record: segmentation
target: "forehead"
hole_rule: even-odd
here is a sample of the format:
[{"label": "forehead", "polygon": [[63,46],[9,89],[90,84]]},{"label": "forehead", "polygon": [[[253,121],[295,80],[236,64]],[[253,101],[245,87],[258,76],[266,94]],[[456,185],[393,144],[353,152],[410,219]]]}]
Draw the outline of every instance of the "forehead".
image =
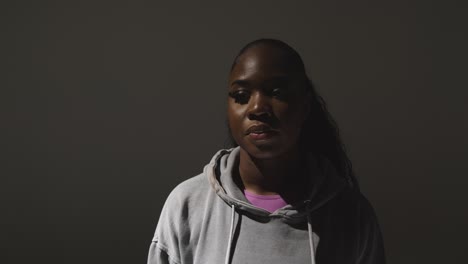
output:
[{"label": "forehead", "polygon": [[293,75],[297,66],[292,64],[291,56],[284,51],[277,47],[265,45],[259,45],[250,48],[243,53],[238,59],[230,75],[230,79],[246,78],[250,76],[264,77],[274,75]]}]

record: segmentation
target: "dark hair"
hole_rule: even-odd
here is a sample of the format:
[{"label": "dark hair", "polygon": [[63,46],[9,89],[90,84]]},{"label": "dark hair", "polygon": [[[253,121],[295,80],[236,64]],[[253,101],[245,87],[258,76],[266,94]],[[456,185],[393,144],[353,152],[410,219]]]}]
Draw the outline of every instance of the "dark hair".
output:
[{"label": "dark hair", "polygon": [[[288,65],[295,68],[293,70],[304,74],[306,82],[306,87],[311,94],[310,99],[311,110],[309,115],[306,120],[299,139],[301,148],[307,152],[311,152],[319,158],[326,158],[331,162],[339,174],[344,177],[354,187],[359,188],[358,183],[354,174],[351,161],[348,156],[344,145],[340,137],[338,126],[328,110],[325,101],[317,92],[312,82],[308,77],[306,73],[304,64],[299,53],[286,43],[282,41],[274,39],[258,39],[247,44],[241,49],[235,58],[231,68],[231,72],[239,60],[240,56],[246,51],[251,48],[258,45],[267,45],[279,48],[285,52]],[[232,147],[238,146],[231,134],[228,124],[228,130],[229,142]]]}]

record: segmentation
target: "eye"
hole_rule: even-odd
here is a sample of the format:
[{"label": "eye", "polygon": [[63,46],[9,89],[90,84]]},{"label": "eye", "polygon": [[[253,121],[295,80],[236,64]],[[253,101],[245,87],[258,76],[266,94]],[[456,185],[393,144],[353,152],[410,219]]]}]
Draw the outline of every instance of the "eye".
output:
[{"label": "eye", "polygon": [[276,87],[275,87],[270,90],[270,94],[271,96],[279,99],[280,100],[286,100],[288,97],[288,89],[284,87],[278,86]]},{"label": "eye", "polygon": [[230,91],[229,96],[232,97],[235,101],[237,103],[244,104],[248,102],[250,95],[251,94],[247,91],[243,90],[239,90],[231,92]]}]

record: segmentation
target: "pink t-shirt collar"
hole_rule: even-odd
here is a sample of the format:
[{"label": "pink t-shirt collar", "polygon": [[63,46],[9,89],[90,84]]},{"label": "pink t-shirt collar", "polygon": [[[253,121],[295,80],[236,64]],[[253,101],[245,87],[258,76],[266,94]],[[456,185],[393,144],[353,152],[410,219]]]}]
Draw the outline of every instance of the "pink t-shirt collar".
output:
[{"label": "pink t-shirt collar", "polygon": [[287,205],[286,201],[279,195],[260,195],[252,193],[246,190],[244,190],[244,192],[245,196],[250,203],[255,206],[271,212],[271,213]]}]

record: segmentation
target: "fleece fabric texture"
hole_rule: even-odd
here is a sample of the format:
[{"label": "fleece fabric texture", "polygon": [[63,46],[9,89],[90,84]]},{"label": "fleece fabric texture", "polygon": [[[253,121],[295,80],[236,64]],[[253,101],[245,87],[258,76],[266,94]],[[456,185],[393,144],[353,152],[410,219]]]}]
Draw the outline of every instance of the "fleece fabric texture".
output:
[{"label": "fleece fabric texture", "polygon": [[218,151],[204,168],[202,173],[179,184],[169,195],[162,210],[149,251],[148,264],[216,264],[229,263],[233,264],[280,263],[359,264],[385,264],[382,237],[373,208],[357,188],[338,175],[329,161],[310,157],[309,172],[312,179],[307,200],[294,205],[287,205],[271,213],[251,204],[234,182],[232,175],[237,172],[239,161],[239,147]]}]

